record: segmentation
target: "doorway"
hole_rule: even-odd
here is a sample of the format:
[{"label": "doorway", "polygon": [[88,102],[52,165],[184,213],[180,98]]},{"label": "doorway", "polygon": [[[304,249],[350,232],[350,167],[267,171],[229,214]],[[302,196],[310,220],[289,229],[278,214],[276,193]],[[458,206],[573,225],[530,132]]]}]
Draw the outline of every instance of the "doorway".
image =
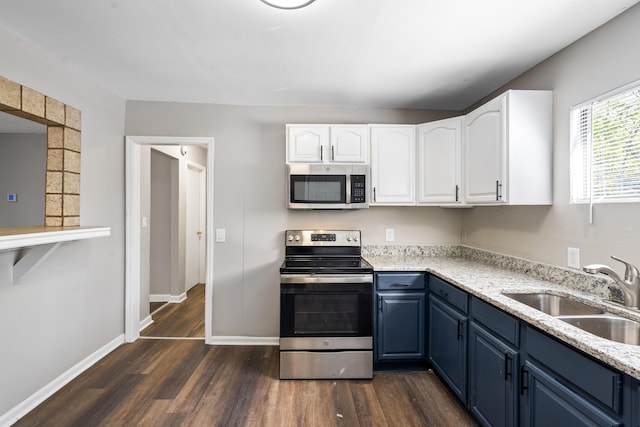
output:
[{"label": "doorway", "polygon": [[[144,214],[147,209],[143,195],[143,184],[148,175],[143,159],[147,150],[152,146],[164,147],[177,146],[183,156],[187,151],[189,146],[201,146],[206,149],[206,168],[188,163],[185,173],[184,196],[180,196],[178,204],[186,210],[186,205],[190,205],[190,214],[185,216],[185,226],[179,226],[178,252],[184,254],[204,245],[204,254],[191,261],[196,271],[187,273],[187,258],[182,256],[178,264],[177,272],[171,272],[186,283],[196,279],[196,283],[204,283],[204,317],[205,343],[210,344],[212,327],[211,301],[213,281],[213,237],[213,218],[213,160],[214,138],[130,136],[126,136],[126,170],[127,234],[125,317],[125,340],[130,343],[140,337],[141,323],[141,306],[149,303],[141,298],[142,289],[148,279],[145,275],[148,259],[148,246],[145,241],[147,237],[148,221]],[[187,223],[196,230],[196,239],[190,239],[191,249],[187,249]],[[189,203],[189,192],[185,189],[192,186],[192,199]],[[199,193],[197,198],[207,202],[196,202],[195,192]]]}]

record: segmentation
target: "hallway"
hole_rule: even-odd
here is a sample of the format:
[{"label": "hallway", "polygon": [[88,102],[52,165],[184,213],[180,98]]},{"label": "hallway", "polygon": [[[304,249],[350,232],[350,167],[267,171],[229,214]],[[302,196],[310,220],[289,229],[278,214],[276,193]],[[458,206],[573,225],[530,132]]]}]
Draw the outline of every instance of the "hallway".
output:
[{"label": "hallway", "polygon": [[204,318],[205,296],[205,284],[197,284],[187,292],[187,299],[180,303],[166,303],[159,309],[152,314],[153,323],[141,332],[141,338],[156,338],[160,337],[177,338],[199,338],[204,340]]}]

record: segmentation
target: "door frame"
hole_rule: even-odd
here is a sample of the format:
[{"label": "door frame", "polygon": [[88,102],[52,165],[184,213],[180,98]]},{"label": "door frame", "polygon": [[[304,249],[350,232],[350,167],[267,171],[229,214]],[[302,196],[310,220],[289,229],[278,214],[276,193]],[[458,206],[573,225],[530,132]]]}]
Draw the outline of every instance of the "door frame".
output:
[{"label": "door frame", "polygon": [[140,322],[141,258],[140,254],[141,244],[141,178],[140,167],[142,146],[165,145],[203,146],[207,148],[206,205],[206,231],[205,292],[205,344],[212,344],[213,318],[212,312],[214,241],[213,237],[214,213],[214,137],[173,137],[151,136],[126,136],[126,160],[125,164],[126,192],[126,239],[125,272],[125,342],[132,342],[140,337]]}]

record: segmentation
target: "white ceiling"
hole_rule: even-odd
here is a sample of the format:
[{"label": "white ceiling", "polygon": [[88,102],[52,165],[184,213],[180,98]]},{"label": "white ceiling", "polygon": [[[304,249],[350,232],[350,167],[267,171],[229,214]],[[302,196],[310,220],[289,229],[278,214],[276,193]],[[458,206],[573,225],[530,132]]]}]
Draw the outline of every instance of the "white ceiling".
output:
[{"label": "white ceiling", "polygon": [[0,24],[39,46],[68,65],[88,73],[104,86],[127,99],[250,105],[428,108],[461,110],[622,12],[638,0],[317,0],[305,9],[283,10],[272,8],[257,0],[1,0],[0,5]]}]

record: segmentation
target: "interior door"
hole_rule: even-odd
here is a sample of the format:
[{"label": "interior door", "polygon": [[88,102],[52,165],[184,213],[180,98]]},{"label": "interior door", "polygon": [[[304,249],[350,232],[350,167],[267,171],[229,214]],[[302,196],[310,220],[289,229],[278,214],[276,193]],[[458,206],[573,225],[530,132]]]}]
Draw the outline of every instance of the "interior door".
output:
[{"label": "interior door", "polygon": [[186,230],[185,257],[185,288],[186,292],[198,283],[204,283],[205,265],[205,239],[204,232],[205,228],[204,221],[205,216],[204,211],[206,207],[205,198],[205,185],[206,169],[200,166],[193,164],[187,164],[187,188],[186,195],[187,203],[186,222],[185,226]]}]

